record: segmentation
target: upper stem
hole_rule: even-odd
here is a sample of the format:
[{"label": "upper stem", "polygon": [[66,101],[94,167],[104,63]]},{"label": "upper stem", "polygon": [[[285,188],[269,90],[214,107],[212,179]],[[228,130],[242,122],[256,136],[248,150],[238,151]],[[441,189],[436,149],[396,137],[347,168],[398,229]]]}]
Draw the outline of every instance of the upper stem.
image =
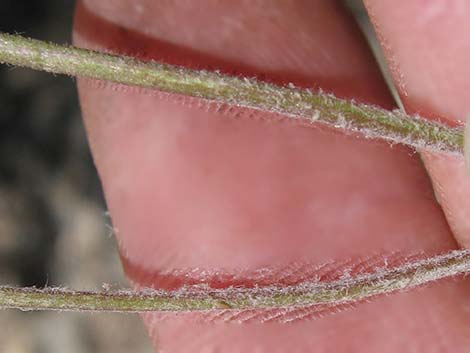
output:
[{"label": "upper stem", "polygon": [[395,143],[402,143],[417,148],[459,154],[463,153],[463,130],[414,116],[410,116],[400,110],[390,111],[378,107],[337,98],[330,94],[297,88],[291,85],[284,87],[252,79],[234,77],[221,74],[217,72],[197,71],[161,63],[139,61],[133,58],[113,55],[72,47],[53,44],[9,34],[0,33],[0,62],[61,74],[85,77],[154,89],[255,109],[283,114],[304,124],[321,123],[340,129],[361,133],[367,138],[380,138]]}]

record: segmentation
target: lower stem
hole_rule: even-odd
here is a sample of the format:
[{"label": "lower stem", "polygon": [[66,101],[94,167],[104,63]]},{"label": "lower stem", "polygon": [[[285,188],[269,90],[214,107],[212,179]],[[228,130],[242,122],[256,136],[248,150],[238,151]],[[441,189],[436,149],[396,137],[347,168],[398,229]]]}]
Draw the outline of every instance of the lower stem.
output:
[{"label": "lower stem", "polygon": [[333,306],[360,301],[376,296],[414,288],[438,280],[470,272],[470,250],[459,250],[426,259],[403,264],[393,268],[385,269],[351,278],[329,282],[304,282],[296,285],[281,287],[272,286],[253,288],[238,288],[214,289],[197,286],[184,287],[175,291],[154,290],[87,292],[56,288],[37,289],[29,288],[0,287],[0,309],[13,308],[24,310],[101,311],[124,312],[167,311],[236,310],[300,307],[319,305]]}]

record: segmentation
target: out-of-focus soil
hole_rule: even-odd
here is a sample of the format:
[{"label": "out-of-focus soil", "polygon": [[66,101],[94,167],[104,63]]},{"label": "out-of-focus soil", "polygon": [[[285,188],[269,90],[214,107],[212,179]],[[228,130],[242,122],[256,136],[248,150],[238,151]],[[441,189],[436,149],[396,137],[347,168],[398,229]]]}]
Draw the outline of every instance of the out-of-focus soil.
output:
[{"label": "out-of-focus soil", "polygon": [[[90,154],[80,114],[75,84],[72,79],[22,69],[0,66],[0,285],[37,286],[65,286],[77,289],[98,289],[105,283],[118,287],[128,286],[123,274],[97,175]],[[0,353],[26,353],[131,352],[136,353],[152,351],[138,315],[73,313],[23,312],[9,310],[0,312]],[[74,4],[73,0],[2,0],[0,7],[0,30],[61,43],[70,42]]]}]

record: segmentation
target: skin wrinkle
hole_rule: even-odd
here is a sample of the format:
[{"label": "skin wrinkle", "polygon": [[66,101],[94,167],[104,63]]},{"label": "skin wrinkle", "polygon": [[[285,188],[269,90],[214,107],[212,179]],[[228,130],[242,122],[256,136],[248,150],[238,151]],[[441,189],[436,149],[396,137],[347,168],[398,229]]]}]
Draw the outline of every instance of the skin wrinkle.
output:
[{"label": "skin wrinkle", "polygon": [[[304,12],[310,12],[310,21],[316,22],[321,15],[322,9],[330,7],[318,3],[314,6],[303,3],[301,8],[296,1],[285,2],[280,6],[269,6],[271,2],[263,1],[254,2],[244,1],[226,5],[232,7],[231,16],[222,16],[211,19],[214,27],[218,28],[218,36],[214,37],[212,30],[205,25],[207,20],[197,4],[179,4],[179,16],[184,17],[191,16],[198,31],[194,31],[192,27],[178,26],[178,31],[174,30],[177,25],[171,11],[161,2],[148,3],[148,11],[159,13],[159,20],[157,24],[146,16],[141,16],[129,10],[130,5],[113,3],[85,1],[88,7],[105,18],[110,19],[109,13],[118,13],[111,19],[115,21],[117,15],[119,19],[117,22],[131,29],[136,29],[135,23],[139,24],[139,29],[147,27],[147,33],[157,38],[166,38],[171,42],[178,43],[183,46],[192,47],[197,43],[199,48],[206,52],[216,52],[215,48],[225,47],[225,56],[236,58],[242,56],[245,61],[248,56],[242,55],[244,51],[252,53],[247,59],[254,63],[263,62],[266,69],[276,71],[276,67],[289,66],[301,70],[307,58],[302,56],[310,52],[321,52],[323,56],[329,57],[317,43],[311,41],[309,36],[305,34],[305,21]],[[265,46],[259,46],[259,43],[276,41],[280,51],[284,51],[285,55],[272,61],[272,52]],[[251,40],[243,43],[243,50],[231,49],[231,45],[237,37],[242,37],[248,31],[251,35]],[[329,24],[329,31],[344,32],[344,36],[351,36],[344,28],[342,21]],[[290,50],[284,50],[284,47],[289,48],[292,42],[296,42],[298,47],[306,50],[300,50],[293,57]],[[286,12],[298,17],[298,21],[293,20],[287,27],[283,20]],[[251,11],[249,14],[239,12],[238,8],[249,6]],[[356,55],[347,58],[349,65],[354,64],[358,60]],[[270,22],[270,31],[261,30],[264,22]],[[220,3],[214,1],[206,6],[218,7]],[[332,66],[324,65],[315,71],[322,71]],[[325,62],[324,60],[310,62],[312,66],[317,62]],[[335,72],[325,72],[330,75],[339,73]],[[121,5],[125,8],[115,9]],[[280,34],[288,33],[289,37]],[[317,30],[327,31],[318,27]]]},{"label": "skin wrinkle", "polygon": [[[360,102],[372,103],[387,109],[392,109],[393,105],[379,72],[375,66],[364,68],[359,63],[351,62],[348,56],[348,67],[354,67],[357,72],[353,75],[350,70],[344,73],[332,72],[326,67],[316,70],[309,70],[316,73],[314,77],[309,77],[305,73],[294,70],[287,64],[274,68],[270,68],[265,65],[261,68],[257,65],[238,57],[242,51],[237,51],[237,55],[233,58],[226,55],[222,56],[202,51],[190,45],[178,45],[157,35],[153,37],[136,29],[124,27],[95,14],[80,0],[77,4],[76,26],[81,30],[73,32],[76,40],[86,42],[89,48],[119,53],[146,60],[150,59],[195,69],[208,69],[213,71],[218,70],[224,73],[237,76],[254,77],[264,81],[284,85],[295,82],[295,86],[316,89],[321,89],[325,92],[334,92],[337,97],[352,98]],[[366,86],[360,78],[363,70],[366,70],[370,78]],[[140,88],[130,87],[126,89],[147,92]],[[354,87],[354,97],[349,92],[349,87]],[[308,57],[308,63],[313,62]],[[100,27],[100,31],[93,30]]]},{"label": "skin wrinkle", "polygon": [[285,286],[295,285],[307,281],[317,280],[321,282],[328,282],[342,279],[345,275],[358,276],[416,261],[431,256],[431,254],[417,253],[413,254],[396,252],[391,254],[378,253],[369,255],[362,258],[351,258],[339,260],[335,260],[319,265],[306,262],[291,263],[288,267],[270,267],[254,269],[236,269],[229,271],[223,269],[201,269],[197,268],[177,269],[162,271],[152,271],[135,265],[127,258],[121,255],[127,276],[141,287],[146,288],[159,288],[169,290],[174,290],[187,285],[205,284],[213,288],[226,288],[231,286],[251,288],[255,286],[269,286],[274,284]]}]

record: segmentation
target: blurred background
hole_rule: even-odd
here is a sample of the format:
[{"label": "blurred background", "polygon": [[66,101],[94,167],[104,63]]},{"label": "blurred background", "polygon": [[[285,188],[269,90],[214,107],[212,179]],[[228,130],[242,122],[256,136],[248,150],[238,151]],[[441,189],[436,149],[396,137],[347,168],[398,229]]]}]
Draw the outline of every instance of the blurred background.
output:
[{"label": "blurred background", "polygon": [[[99,289],[105,283],[115,287],[127,287],[129,283],[124,278],[98,178],[91,157],[80,115],[75,82],[70,78],[0,65],[0,285],[31,286],[65,286],[76,289]],[[136,353],[153,351],[138,315],[40,312],[22,312],[9,310],[0,312],[0,353],[80,353],[85,352]],[[75,0],[2,0],[0,6],[0,30],[59,43],[70,43]]]}]

